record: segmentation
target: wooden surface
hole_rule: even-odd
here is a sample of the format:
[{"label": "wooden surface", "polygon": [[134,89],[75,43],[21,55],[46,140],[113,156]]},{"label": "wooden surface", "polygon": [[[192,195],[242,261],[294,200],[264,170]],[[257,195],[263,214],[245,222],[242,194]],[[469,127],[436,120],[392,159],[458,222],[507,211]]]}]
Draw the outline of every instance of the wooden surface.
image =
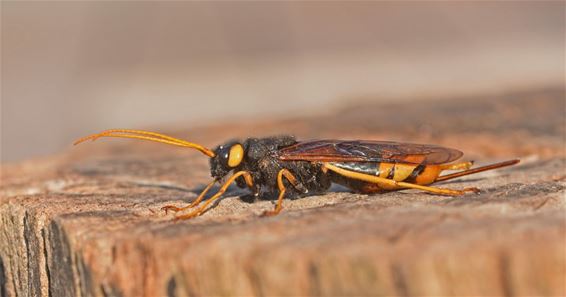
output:
[{"label": "wooden surface", "polygon": [[292,132],[302,139],[318,138],[381,139],[439,144],[460,149],[479,164],[520,157],[523,161],[518,166],[471,176],[441,184],[450,188],[479,187],[483,193],[454,198],[431,195],[411,190],[375,195],[352,194],[335,186],[329,194],[285,201],[283,214],[269,218],[258,218],[262,211],[273,207],[273,201],[250,202],[246,191],[234,188],[213,209],[196,219],[175,223],[159,209],[166,204],[182,205],[193,199],[209,179],[207,160],[197,152],[153,143],[109,139],[72,148],[56,156],[3,166],[0,208],[0,296],[96,296],[341,295],[482,295],[487,296],[566,295],[566,251],[564,117],[564,89],[547,89],[497,95],[389,104],[355,103],[331,114],[308,118],[291,118],[279,120],[238,120],[236,125],[221,123],[199,128],[171,131],[174,135],[212,146],[234,137],[257,136]]}]

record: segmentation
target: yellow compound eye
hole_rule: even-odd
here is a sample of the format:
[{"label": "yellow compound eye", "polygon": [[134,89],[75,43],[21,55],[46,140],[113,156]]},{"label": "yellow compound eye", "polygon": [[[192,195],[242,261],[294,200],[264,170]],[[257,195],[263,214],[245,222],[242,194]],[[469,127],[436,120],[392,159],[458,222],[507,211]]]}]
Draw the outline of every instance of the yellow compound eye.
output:
[{"label": "yellow compound eye", "polygon": [[241,162],[243,158],[244,154],[244,150],[241,144],[234,144],[230,149],[228,161],[228,166],[232,168],[238,166]]}]

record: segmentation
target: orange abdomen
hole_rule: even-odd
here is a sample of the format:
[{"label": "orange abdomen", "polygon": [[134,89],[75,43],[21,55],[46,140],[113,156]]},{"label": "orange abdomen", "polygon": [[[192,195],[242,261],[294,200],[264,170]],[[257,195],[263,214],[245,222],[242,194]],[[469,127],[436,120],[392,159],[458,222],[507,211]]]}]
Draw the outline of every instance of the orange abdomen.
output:
[{"label": "orange abdomen", "polygon": [[423,171],[416,177],[415,182],[416,184],[423,185],[427,185],[433,183],[437,179],[441,172],[442,171],[439,165],[426,165]]},{"label": "orange abdomen", "polygon": [[[439,175],[441,171],[440,165],[421,165],[398,163],[380,163],[378,166],[378,170],[377,175],[383,178],[392,179],[399,182],[403,181],[423,185],[427,185],[433,183]],[[398,187],[392,186],[387,189],[397,189]]]}]

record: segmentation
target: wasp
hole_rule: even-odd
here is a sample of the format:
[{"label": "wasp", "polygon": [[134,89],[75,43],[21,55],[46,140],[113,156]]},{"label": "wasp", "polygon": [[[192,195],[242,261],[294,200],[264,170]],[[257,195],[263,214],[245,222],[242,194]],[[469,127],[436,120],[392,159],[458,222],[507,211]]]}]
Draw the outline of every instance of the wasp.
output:
[{"label": "wasp", "polygon": [[[129,138],[145,140],[194,149],[199,151],[210,158],[210,172],[213,179],[193,202],[183,207],[168,205],[161,209],[176,212],[192,209],[189,213],[176,216],[176,220],[189,219],[203,214],[214,201],[221,197],[232,183],[236,183],[240,188],[249,188],[254,195],[262,197],[269,193],[279,193],[274,209],[263,212],[263,216],[270,216],[281,213],[284,196],[296,197],[324,193],[329,189],[332,183],[340,184],[355,192],[368,194],[407,189],[415,189],[434,194],[456,196],[469,192],[480,193],[478,188],[465,188],[460,190],[434,187],[429,184],[516,164],[518,159],[511,160],[472,169],[473,161],[454,162],[462,157],[463,153],[459,150],[433,145],[367,140],[324,140],[298,141],[292,136],[287,135],[261,138],[248,138],[242,141],[236,140],[229,141],[211,150],[201,145],[154,132],[124,129],[111,129],[76,140],[75,144],[104,137]],[[219,190],[212,196],[201,204],[206,194],[217,183],[221,184]],[[459,172],[441,175],[444,170],[459,170]]]}]

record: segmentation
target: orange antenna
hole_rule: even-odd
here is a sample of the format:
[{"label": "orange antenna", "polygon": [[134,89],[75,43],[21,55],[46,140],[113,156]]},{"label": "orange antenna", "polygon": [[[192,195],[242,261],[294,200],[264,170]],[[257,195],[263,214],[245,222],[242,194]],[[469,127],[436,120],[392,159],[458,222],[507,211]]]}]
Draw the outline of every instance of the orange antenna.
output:
[{"label": "orange antenna", "polygon": [[178,146],[185,147],[193,148],[198,150],[204,154],[210,157],[214,157],[215,153],[211,150],[201,145],[193,143],[158,133],[140,130],[122,129],[110,129],[97,134],[90,135],[86,137],[81,138],[74,142],[74,146],[88,140],[94,141],[102,137],[130,138],[146,140],[174,145]]}]

